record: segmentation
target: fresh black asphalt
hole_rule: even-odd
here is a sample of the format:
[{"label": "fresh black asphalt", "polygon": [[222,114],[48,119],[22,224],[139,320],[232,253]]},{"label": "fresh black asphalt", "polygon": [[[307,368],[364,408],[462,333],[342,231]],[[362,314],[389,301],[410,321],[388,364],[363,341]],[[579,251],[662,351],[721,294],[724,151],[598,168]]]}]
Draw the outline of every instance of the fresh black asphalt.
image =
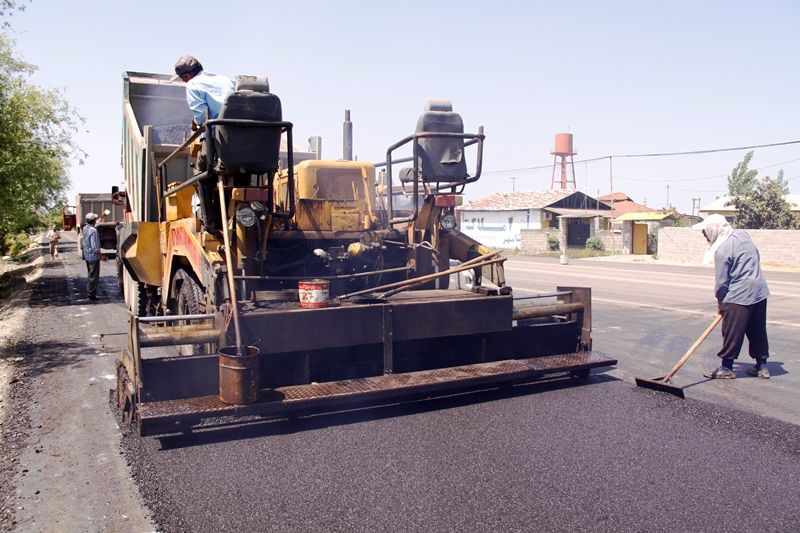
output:
[{"label": "fresh black asphalt", "polygon": [[585,386],[536,385],[480,394],[293,421],[262,423],[239,429],[204,431],[188,436],[143,439],[130,435],[124,440],[137,482],[162,531],[793,531],[800,531],[800,427],[694,400],[681,400],[598,374]]}]

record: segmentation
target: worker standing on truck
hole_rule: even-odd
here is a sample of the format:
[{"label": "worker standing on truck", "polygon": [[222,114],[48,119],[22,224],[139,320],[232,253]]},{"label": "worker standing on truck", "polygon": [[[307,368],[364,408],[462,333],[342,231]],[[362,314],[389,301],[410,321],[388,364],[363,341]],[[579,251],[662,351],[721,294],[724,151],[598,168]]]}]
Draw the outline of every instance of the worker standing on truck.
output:
[{"label": "worker standing on truck", "polygon": [[100,263],[100,246],[98,233],[95,225],[98,215],[89,212],[86,216],[86,224],[83,228],[82,233],[82,248],[83,258],[86,262],[88,275],[87,288],[87,298],[90,300],[97,300],[97,288],[99,279]]},{"label": "worker standing on truck", "polygon": [[[192,129],[195,130],[207,120],[216,119],[227,96],[235,91],[235,87],[233,81],[224,76],[203,70],[202,64],[194,57],[190,55],[183,55],[176,61],[174,69],[177,77],[186,83],[186,93],[187,103],[192,114]],[[205,144],[201,142],[201,150],[197,163],[197,171],[206,171],[206,161]]]},{"label": "worker standing on truck", "polygon": [[721,366],[715,370],[703,373],[705,377],[713,379],[734,379],[736,375],[732,364],[739,354],[746,335],[749,345],[749,354],[757,363],[746,370],[748,374],[765,379],[770,377],[767,365],[769,347],[766,326],[767,301],[769,290],[761,269],[759,251],[748,234],[742,230],[734,230],[722,215],[712,214],[692,228],[701,231],[709,245],[703,263],[715,262],[715,295],[717,299],[719,312],[723,317],[722,327],[723,345],[718,355],[722,360]]}]

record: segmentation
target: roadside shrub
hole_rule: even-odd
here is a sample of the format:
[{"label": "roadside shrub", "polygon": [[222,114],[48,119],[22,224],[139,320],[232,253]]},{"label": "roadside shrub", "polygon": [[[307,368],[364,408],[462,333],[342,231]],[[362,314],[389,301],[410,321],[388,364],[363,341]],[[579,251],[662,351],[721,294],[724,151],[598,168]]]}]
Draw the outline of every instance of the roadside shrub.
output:
[{"label": "roadside shrub", "polygon": [[16,234],[10,234],[6,235],[4,245],[5,253],[15,259],[19,259],[28,249],[30,245],[30,239],[27,233],[21,232]]},{"label": "roadside shrub", "polygon": [[597,236],[594,236],[587,239],[586,243],[585,248],[591,250],[603,251],[605,248],[601,238]]},{"label": "roadside shrub", "polygon": [[658,236],[656,232],[648,233],[647,249],[647,253],[654,256],[657,252],[658,244]]},{"label": "roadside shrub", "polygon": [[560,247],[559,239],[552,235],[548,235],[547,238],[547,246],[549,251],[557,251],[561,248]]}]

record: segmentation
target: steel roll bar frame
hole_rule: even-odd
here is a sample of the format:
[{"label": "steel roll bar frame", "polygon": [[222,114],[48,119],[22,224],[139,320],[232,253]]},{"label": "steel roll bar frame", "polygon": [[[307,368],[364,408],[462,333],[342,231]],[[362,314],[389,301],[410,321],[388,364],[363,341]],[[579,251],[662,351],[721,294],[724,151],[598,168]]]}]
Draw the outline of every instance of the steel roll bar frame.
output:
[{"label": "steel roll bar frame", "polygon": [[[271,215],[281,218],[290,218],[294,216],[295,207],[294,205],[295,187],[293,171],[293,123],[286,121],[261,121],[246,119],[213,119],[207,121],[178,147],[160,162],[157,169],[159,178],[159,211],[165,219],[163,199],[176,194],[181,190],[212,177],[217,173],[208,170],[201,172],[177,186],[167,190],[167,164],[180,154],[185,152],[189,145],[205,133],[209,133],[203,140],[206,146],[206,153],[207,169],[212,169],[215,155],[215,147],[212,137],[213,127],[218,125],[248,128],[259,128],[278,129],[287,134],[287,158],[289,207],[288,211],[275,212],[274,207],[274,200],[273,195],[269,195],[267,208]],[[206,221],[205,199],[201,197],[201,218]],[[274,174],[269,177],[268,189],[272,190]],[[199,189],[198,194],[203,195],[203,190]]]},{"label": "steel roll bar frame", "polygon": [[[462,187],[479,179],[482,171],[483,142],[485,138],[483,126],[479,126],[477,134],[466,134],[447,132],[418,132],[405,138],[387,148],[386,161],[377,166],[386,166],[384,190],[386,191],[388,211],[389,225],[411,222],[417,218],[419,209],[419,158],[415,155],[418,153],[419,139],[424,138],[439,138],[462,139],[469,140],[463,144],[465,148],[477,143],[478,147],[475,175],[456,182],[451,182],[445,187]],[[394,218],[392,192],[392,152],[410,142],[413,142],[413,157],[400,159],[396,162],[413,160],[414,179],[413,186],[414,212],[407,217]],[[443,182],[438,182],[435,193],[439,193],[440,189],[438,184]]]}]

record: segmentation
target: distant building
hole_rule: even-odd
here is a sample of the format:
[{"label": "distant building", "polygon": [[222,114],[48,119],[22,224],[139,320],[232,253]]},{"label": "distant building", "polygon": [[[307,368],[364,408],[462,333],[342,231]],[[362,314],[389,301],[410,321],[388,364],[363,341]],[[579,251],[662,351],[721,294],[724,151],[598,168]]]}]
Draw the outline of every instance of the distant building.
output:
[{"label": "distant building", "polygon": [[[729,222],[733,222],[737,208],[732,204],[728,205],[731,201],[732,196],[723,196],[716,199],[705,206],[701,207],[699,213],[703,218],[711,214],[720,214],[726,217]],[[800,217],[800,194],[789,194],[784,197],[791,207],[792,212]]]},{"label": "distant building", "polygon": [[624,214],[634,212],[651,212],[655,210],[645,205],[640,204],[634,201],[624,192],[615,193],[598,196],[597,199],[613,208],[613,216],[618,217]]},{"label": "distant building", "polygon": [[498,192],[466,204],[460,210],[460,227],[463,232],[487,246],[502,248],[520,248],[520,231],[524,229],[536,229],[559,228],[561,224],[566,224],[566,246],[585,246],[586,239],[592,234],[592,220],[611,218],[611,207],[576,190],[554,190],[531,192],[522,191],[507,193]]}]

